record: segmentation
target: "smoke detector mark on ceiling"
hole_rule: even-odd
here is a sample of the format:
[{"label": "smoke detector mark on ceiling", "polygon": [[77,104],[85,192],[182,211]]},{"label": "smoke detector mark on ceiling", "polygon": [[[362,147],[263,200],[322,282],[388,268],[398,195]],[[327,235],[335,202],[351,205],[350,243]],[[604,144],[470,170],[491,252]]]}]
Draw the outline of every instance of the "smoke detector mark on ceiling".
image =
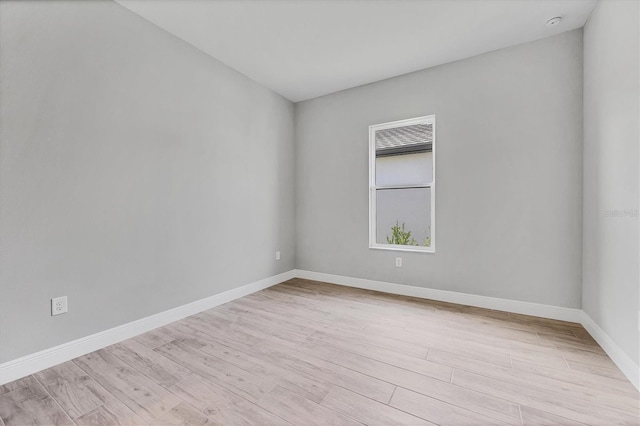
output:
[{"label": "smoke detector mark on ceiling", "polygon": [[558,16],[550,18],[546,22],[546,26],[552,28],[550,27],[555,27],[560,24],[563,18],[559,16]]}]

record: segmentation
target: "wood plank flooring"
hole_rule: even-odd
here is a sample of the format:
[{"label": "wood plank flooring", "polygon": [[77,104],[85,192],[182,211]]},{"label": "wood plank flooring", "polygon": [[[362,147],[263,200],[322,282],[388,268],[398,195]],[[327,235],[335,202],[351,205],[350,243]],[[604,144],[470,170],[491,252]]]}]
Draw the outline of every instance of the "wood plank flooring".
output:
[{"label": "wood plank flooring", "polygon": [[25,425],[347,425],[640,425],[640,395],[580,325],[464,306],[373,292],[299,279],[294,279],[0,387],[0,426]]}]

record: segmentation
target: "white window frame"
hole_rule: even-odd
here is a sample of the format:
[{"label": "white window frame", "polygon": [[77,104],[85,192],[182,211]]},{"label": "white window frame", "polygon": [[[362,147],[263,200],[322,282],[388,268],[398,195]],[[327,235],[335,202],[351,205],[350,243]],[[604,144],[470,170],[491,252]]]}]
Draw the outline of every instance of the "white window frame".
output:
[{"label": "white window frame", "polygon": [[[369,126],[369,248],[374,249],[415,252],[435,253],[435,195],[436,173],[436,130],[435,115],[425,116],[402,120],[378,124]],[[411,185],[395,186],[376,186],[376,143],[375,136],[377,131],[391,128],[402,127],[417,124],[432,124],[433,132],[432,150],[433,172],[432,182]],[[430,247],[389,244],[377,242],[376,205],[376,190],[379,189],[394,189],[415,188],[430,188],[430,198],[431,220],[430,229],[431,243]]]}]

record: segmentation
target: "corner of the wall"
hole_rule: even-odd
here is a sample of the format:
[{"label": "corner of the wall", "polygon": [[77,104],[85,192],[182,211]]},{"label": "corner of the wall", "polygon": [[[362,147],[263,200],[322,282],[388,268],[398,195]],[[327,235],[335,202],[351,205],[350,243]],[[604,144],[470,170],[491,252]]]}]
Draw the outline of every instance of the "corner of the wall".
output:
[{"label": "corner of the wall", "polygon": [[640,391],[640,366],[619,347],[600,327],[586,312],[582,311],[581,323],[583,326],[602,348],[634,386]]}]

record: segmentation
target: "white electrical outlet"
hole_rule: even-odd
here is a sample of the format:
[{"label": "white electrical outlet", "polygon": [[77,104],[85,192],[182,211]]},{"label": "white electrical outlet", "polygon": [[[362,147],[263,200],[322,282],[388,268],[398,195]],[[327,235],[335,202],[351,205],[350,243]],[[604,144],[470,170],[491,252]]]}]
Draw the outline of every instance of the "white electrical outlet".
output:
[{"label": "white electrical outlet", "polygon": [[396,257],[395,262],[395,266],[398,267],[402,267],[402,258],[400,257]]},{"label": "white electrical outlet", "polygon": [[53,316],[62,314],[67,313],[68,309],[67,296],[61,296],[63,297],[52,298],[51,301],[51,315]]},{"label": "white electrical outlet", "polygon": [[276,261],[279,261],[281,259],[281,255],[280,251],[276,251],[275,256]]}]

